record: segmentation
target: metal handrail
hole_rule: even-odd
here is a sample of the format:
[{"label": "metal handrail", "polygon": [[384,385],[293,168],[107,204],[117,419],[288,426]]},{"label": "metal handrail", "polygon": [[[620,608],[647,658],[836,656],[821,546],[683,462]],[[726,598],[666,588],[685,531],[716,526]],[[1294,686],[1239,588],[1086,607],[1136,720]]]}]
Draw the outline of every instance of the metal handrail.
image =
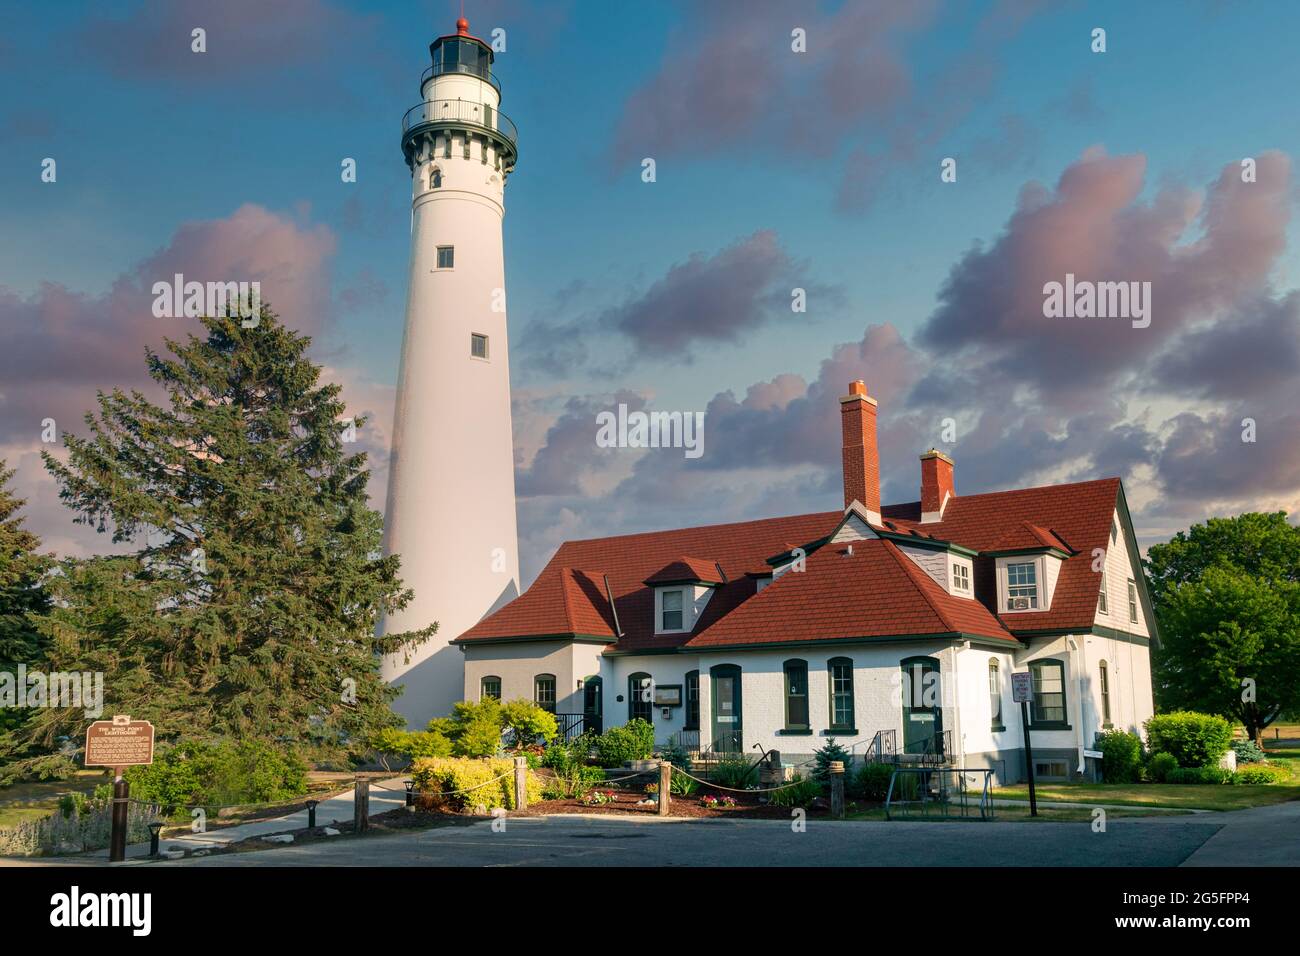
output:
[{"label": "metal handrail", "polygon": [[420,127],[445,123],[475,127],[495,133],[517,151],[517,128],[512,120],[491,105],[469,101],[444,99],[422,102],[409,109],[403,116],[402,129],[404,137]]},{"label": "metal handrail", "polygon": [[498,95],[501,91],[501,85],[498,79],[489,72],[486,76],[465,64],[456,64],[449,68],[447,65],[431,66],[424,71],[420,80],[420,88],[423,93],[425,83],[436,75],[441,75],[453,73],[462,73],[475,76],[488,82],[497,90]]}]

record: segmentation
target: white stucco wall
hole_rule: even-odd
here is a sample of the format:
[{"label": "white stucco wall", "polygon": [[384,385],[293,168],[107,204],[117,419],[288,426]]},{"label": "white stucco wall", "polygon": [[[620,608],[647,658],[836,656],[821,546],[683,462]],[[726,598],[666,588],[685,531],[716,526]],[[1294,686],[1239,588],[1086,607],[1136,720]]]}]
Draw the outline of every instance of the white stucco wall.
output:
[{"label": "white stucco wall", "polygon": [[[670,708],[669,717],[664,719],[661,707],[651,707],[656,743],[665,744],[677,732],[685,728],[686,700],[685,673],[698,668],[698,657],[685,654],[654,654],[607,657],[603,660],[602,676],[604,680],[604,722],[606,727],[622,725],[628,721],[630,713],[628,677],[637,672],[650,674],[654,685],[682,685],[682,706]],[[703,719],[707,713],[702,706],[701,713]],[[701,679],[702,694],[706,680]]]},{"label": "white stucco wall", "polygon": [[472,701],[480,700],[482,677],[495,676],[501,679],[501,700],[508,701],[520,698],[534,700],[534,677],[543,674],[553,674],[556,679],[556,711],[560,713],[583,713],[583,692],[576,682],[599,672],[599,655],[604,645],[578,643],[566,641],[543,641],[539,642],[516,642],[482,645],[465,645],[463,698]]},{"label": "white stucco wall", "polygon": [[[653,674],[660,683],[676,683],[688,669],[700,670],[701,742],[707,744],[710,739],[712,706],[710,669],[720,664],[735,664],[741,668],[743,738],[747,751],[758,743],[763,750],[776,749],[785,754],[808,754],[824,745],[829,735],[829,659],[846,656],[854,662],[854,714],[857,734],[835,733],[837,741],[860,755],[879,729],[895,729],[901,735],[902,714],[896,693],[901,659],[914,656],[938,656],[945,683],[950,672],[951,657],[943,643],[921,644],[870,644],[788,648],[777,650],[702,654],[697,658],[687,658],[691,666],[681,666],[671,657],[620,658],[620,675],[625,685],[627,675],[638,670]],[[791,659],[803,659],[808,665],[810,734],[785,734],[785,699],[784,662]],[[945,728],[952,728],[957,717],[946,702],[944,710]],[[660,671],[669,675],[669,680],[659,680]]]}]

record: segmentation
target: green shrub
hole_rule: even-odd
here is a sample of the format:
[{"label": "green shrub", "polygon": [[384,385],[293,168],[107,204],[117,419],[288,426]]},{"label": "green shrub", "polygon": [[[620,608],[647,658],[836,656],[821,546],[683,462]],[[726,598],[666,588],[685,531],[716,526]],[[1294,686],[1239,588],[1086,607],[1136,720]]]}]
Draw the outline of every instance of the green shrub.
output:
[{"label": "green shrub", "polygon": [[530,700],[521,698],[506,703],[500,710],[502,729],[510,733],[514,748],[528,747],[539,742],[548,743],[556,737],[558,728],[555,716]]},{"label": "green shrub", "polygon": [[294,752],[267,741],[247,738],[237,742],[227,741],[210,742],[188,741],[172,746],[160,754],[152,765],[128,768],[125,775],[131,786],[131,797],[160,804],[165,814],[181,807],[203,806],[211,808],[223,805],[265,803],[287,800],[306,793],[306,765]]},{"label": "green shrub", "polygon": [[1232,741],[1232,728],[1228,721],[1218,716],[1189,711],[1179,711],[1152,716],[1146,723],[1148,746],[1152,752],[1164,752],[1172,754],[1177,760],[1180,768],[1214,767],[1222,756],[1228,751]]},{"label": "green shrub", "polygon": [[1236,753],[1238,764],[1260,763],[1266,759],[1263,749],[1254,741],[1245,738],[1244,740],[1234,740],[1231,746],[1232,750]]},{"label": "green shrub", "polygon": [[679,772],[675,763],[670,782],[670,794],[674,796],[689,797],[698,791],[700,785],[698,781]]},{"label": "green shrub", "polygon": [[1141,740],[1134,734],[1119,730],[1111,730],[1096,735],[1096,747],[1103,753],[1102,764],[1103,781],[1107,783],[1132,783],[1139,779],[1141,763]]},{"label": "green shrub", "polygon": [[495,756],[500,752],[504,721],[501,703],[492,697],[486,697],[477,702],[461,701],[454,703],[451,718],[436,719],[429,724],[429,732],[442,732],[452,741],[452,752],[456,757],[483,758]]},{"label": "green shrub", "polygon": [[376,754],[384,769],[390,769],[390,761],[404,763],[419,757],[441,757],[450,756],[452,752],[452,743],[443,733],[435,731],[414,732],[393,728],[385,728],[372,734],[368,740],[368,745]]},{"label": "green shrub", "polygon": [[893,765],[881,763],[866,763],[853,776],[853,785],[850,792],[853,797],[882,803],[886,798],[893,771]]},{"label": "green shrub", "polygon": [[[412,765],[411,774],[416,790],[425,798],[421,802],[423,806],[458,810],[477,807],[514,809],[514,762],[509,758],[479,759],[459,757],[441,758],[418,758]],[[544,784],[535,772],[528,770],[525,775],[528,801],[542,800]]]},{"label": "green shrub", "polygon": [[1177,759],[1171,754],[1162,752],[1152,754],[1147,764],[1147,773],[1150,780],[1157,783],[1163,783],[1168,782],[1169,774],[1178,769]]},{"label": "green shrub", "polygon": [[773,791],[769,796],[769,802],[773,805],[780,807],[806,807],[822,793],[822,786],[817,780],[796,774],[793,780],[781,789]]},{"label": "green shrub", "polygon": [[1242,785],[1263,785],[1281,782],[1288,778],[1288,774],[1282,768],[1272,765],[1255,763],[1234,772],[1231,783]]},{"label": "green shrub", "polygon": [[743,753],[725,755],[709,772],[708,779],[710,783],[723,787],[737,789],[745,789],[755,785],[758,774],[755,763],[751,762]]},{"label": "green shrub", "polygon": [[618,767],[629,761],[647,759],[651,757],[654,751],[654,730],[651,724],[639,718],[635,718],[621,727],[611,727],[604,733],[594,738],[593,742],[599,764],[607,768]]},{"label": "green shrub", "polygon": [[1165,782],[1169,784],[1228,784],[1232,782],[1234,775],[1232,771],[1217,767],[1201,767],[1187,768],[1179,767],[1168,772]]},{"label": "green shrub", "polygon": [[592,746],[591,736],[584,734],[567,742],[559,741],[552,743],[544,752],[541,758],[542,766],[552,769],[556,779],[554,799],[581,796],[592,787],[604,781],[604,774],[598,767],[586,766]]},{"label": "green shrub", "polygon": [[848,750],[841,745],[833,737],[828,739],[823,747],[814,751],[814,766],[811,776],[825,786],[829,786],[830,768],[830,762],[839,761],[843,763],[847,774],[851,766],[852,756]]}]

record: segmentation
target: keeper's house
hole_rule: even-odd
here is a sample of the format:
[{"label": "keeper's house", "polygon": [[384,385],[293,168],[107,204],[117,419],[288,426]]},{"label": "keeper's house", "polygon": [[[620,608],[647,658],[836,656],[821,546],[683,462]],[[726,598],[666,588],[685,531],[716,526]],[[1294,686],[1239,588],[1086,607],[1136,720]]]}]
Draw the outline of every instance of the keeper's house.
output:
[{"label": "keeper's house", "polygon": [[567,732],[643,718],[654,725],[657,739],[704,752],[778,750],[788,766],[834,738],[860,759],[923,759],[965,767],[992,767],[1000,782],[1024,779],[1025,765],[1020,705],[1012,701],[1012,672],[1032,674],[1032,746],[1038,778],[1065,779],[1097,771],[1090,753],[1099,730],[1114,727],[1138,732],[1153,711],[1149,643],[1158,636],[1121,483],[1117,478],[958,497],[951,458],[934,449],[921,456],[920,501],[881,507],[876,432],[877,403],[858,380],[841,400],[845,509],[836,511],[564,543],[528,591],[455,639],[464,653],[466,699],[530,697],[558,714]]}]

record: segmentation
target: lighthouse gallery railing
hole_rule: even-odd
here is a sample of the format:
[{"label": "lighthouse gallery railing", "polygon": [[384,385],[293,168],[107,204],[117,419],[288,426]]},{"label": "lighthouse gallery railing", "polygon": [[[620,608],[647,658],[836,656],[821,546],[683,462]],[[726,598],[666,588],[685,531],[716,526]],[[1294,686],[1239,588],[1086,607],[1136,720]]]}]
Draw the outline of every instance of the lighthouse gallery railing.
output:
[{"label": "lighthouse gallery railing", "polygon": [[409,109],[403,117],[402,128],[404,136],[418,127],[446,123],[479,128],[493,132],[505,139],[513,147],[517,147],[517,130],[513,121],[489,104],[460,100],[443,99],[423,102]]}]

